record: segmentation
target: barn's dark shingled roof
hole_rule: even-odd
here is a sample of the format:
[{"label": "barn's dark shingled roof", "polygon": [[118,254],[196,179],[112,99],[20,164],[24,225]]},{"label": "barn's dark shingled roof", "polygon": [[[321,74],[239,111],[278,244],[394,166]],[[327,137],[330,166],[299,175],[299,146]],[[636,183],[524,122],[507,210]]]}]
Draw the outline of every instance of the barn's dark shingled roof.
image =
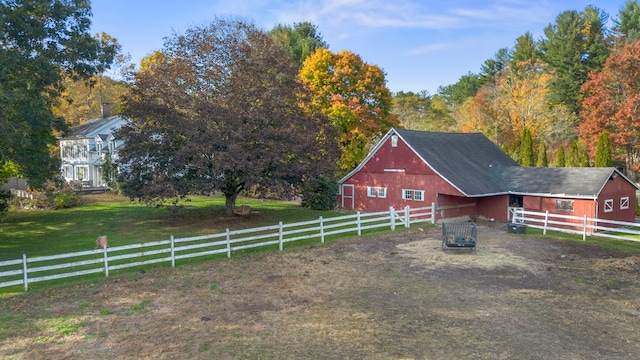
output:
[{"label": "barn's dark shingled roof", "polygon": [[569,168],[523,167],[511,168],[499,167],[493,170],[496,181],[500,182],[504,189],[512,193],[531,194],[553,194],[557,195],[562,194],[578,196],[596,197],[602,189],[605,183],[611,178],[618,175],[617,171],[613,168],[609,167],[603,168]]},{"label": "barn's dark shingled roof", "polygon": [[497,166],[506,167],[519,167],[519,164],[512,159],[481,133],[447,133],[416,131],[412,130],[394,129],[399,136],[435,171],[468,196],[474,196],[490,194],[504,193],[505,189],[492,173],[490,169]]},{"label": "barn's dark shingled roof", "polygon": [[548,168],[522,167],[481,133],[443,133],[396,129],[391,130],[395,132],[436,172],[467,196],[471,197],[510,193],[519,194],[561,195],[587,197],[596,197],[610,178],[622,174],[614,168]]}]

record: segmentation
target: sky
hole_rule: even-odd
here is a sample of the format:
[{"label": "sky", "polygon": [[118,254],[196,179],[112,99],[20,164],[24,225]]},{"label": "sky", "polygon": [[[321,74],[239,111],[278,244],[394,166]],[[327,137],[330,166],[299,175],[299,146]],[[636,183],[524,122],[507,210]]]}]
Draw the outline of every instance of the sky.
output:
[{"label": "sky", "polygon": [[608,13],[610,19],[616,19],[626,0],[498,0],[492,1],[470,0],[278,0],[183,0],[92,0],[92,33],[104,32],[117,39],[124,53],[130,54],[134,63],[139,64],[141,58],[163,47],[164,38],[183,33],[189,28],[208,24],[217,18],[246,20],[267,31],[279,24],[290,25],[307,20],[315,25],[333,53],[348,50],[359,55],[364,62],[378,66],[385,71],[388,88],[393,92],[419,92],[425,90],[435,95],[439,87],[453,84],[469,72],[479,73],[483,63],[494,56],[500,48],[513,48],[517,37],[529,32],[537,39],[541,38],[545,27],[555,22],[555,18],[565,10],[583,10],[587,5],[592,5]]}]

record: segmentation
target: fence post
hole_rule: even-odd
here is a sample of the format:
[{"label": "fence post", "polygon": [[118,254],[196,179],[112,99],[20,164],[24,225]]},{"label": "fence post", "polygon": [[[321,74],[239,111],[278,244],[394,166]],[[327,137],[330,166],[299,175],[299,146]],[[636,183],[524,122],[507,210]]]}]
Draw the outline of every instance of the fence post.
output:
[{"label": "fence post", "polygon": [[583,241],[587,240],[586,239],[587,229],[587,214],[584,214],[583,232]]},{"label": "fence post", "polygon": [[323,221],[323,217],[321,216],[320,215],[319,220],[320,233],[321,243],[325,244],[324,243],[324,232]]},{"label": "fence post", "polygon": [[229,228],[226,228],[226,232],[227,250],[227,255],[229,259],[231,256],[231,248],[230,237],[230,233]]},{"label": "fence post", "polygon": [[28,291],[28,273],[27,262],[27,258],[25,253],[23,253],[23,276],[24,286],[25,292]]},{"label": "fence post", "polygon": [[105,277],[107,277],[109,276],[108,257],[108,248],[107,246],[103,246],[103,255],[105,271]]},{"label": "fence post", "polygon": [[282,251],[283,249],[283,224],[281,220],[279,223],[279,250]]},{"label": "fence post", "polygon": [[543,235],[546,235],[547,228],[548,224],[549,212],[548,209],[545,214],[545,218],[543,231]]},{"label": "fence post", "polygon": [[408,204],[405,208],[405,228],[410,228],[410,208]]},{"label": "fence post", "polygon": [[435,225],[436,223],[436,206],[435,202],[432,202],[431,209],[431,221],[432,225]]},{"label": "fence post", "polygon": [[174,236],[172,235],[170,235],[171,257],[171,266],[172,268],[175,267],[175,253]]},{"label": "fence post", "polygon": [[360,236],[361,236],[361,215],[359,210],[357,213],[357,235]]},{"label": "fence post", "polygon": [[395,231],[395,214],[393,206],[390,206],[389,210],[390,218],[390,224],[392,232],[394,229]]}]

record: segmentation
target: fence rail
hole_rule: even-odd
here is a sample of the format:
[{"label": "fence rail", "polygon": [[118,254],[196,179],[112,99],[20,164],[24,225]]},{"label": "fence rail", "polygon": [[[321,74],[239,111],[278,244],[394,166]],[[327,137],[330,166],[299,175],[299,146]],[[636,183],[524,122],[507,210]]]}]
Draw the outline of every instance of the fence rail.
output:
[{"label": "fence rail", "polygon": [[31,283],[41,282],[99,273],[108,278],[110,271],[159,263],[170,263],[174,268],[177,260],[220,254],[225,254],[229,259],[233,252],[253,248],[278,245],[279,251],[283,250],[284,244],[296,241],[317,239],[323,244],[327,236],[356,232],[359,237],[364,230],[389,227],[392,231],[397,226],[410,227],[412,223],[425,222],[435,223],[435,203],[430,207],[396,210],[391,207],[389,211],[372,213],[358,213],[287,224],[280,222],[276,225],[237,230],[226,229],[224,233],[178,238],[171,237],[163,240],[55,255],[32,257],[23,254],[22,259],[0,261],[0,287],[23,285],[26,292]]},{"label": "fence rail", "polygon": [[544,212],[525,211],[523,208],[515,208],[512,212],[511,222],[525,224],[529,227],[533,228],[542,229],[544,235],[549,230],[577,234],[581,234],[584,241],[589,236],[595,236],[611,238],[630,241],[640,242],[640,223],[615,221],[613,220],[590,218],[586,215],[582,216],[553,214],[548,211]]}]

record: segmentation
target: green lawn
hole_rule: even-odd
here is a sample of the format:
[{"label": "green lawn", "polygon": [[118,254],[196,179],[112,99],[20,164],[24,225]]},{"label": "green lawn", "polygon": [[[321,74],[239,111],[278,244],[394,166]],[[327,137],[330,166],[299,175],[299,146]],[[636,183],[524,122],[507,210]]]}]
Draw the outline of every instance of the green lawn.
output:
[{"label": "green lawn", "polygon": [[[582,240],[583,238],[581,234],[577,234],[565,233],[557,231],[547,231],[547,235],[543,235],[543,230],[539,229],[529,228],[527,230],[527,235],[542,238],[552,238],[575,242],[579,244],[590,244],[599,246],[605,249],[632,254],[640,254],[640,242],[625,240],[621,240],[610,238],[590,235],[586,237],[586,240]],[[633,238],[637,237],[627,234],[620,233],[618,235]]]},{"label": "green lawn", "polygon": [[168,239],[172,234],[175,238],[224,232],[227,227],[231,230],[276,224],[280,221],[287,223],[316,219],[320,216],[328,217],[342,215],[335,212],[327,212],[308,210],[293,202],[267,201],[239,198],[236,205],[250,205],[252,210],[249,215],[240,217],[226,217],[224,213],[225,198],[220,196],[204,197],[193,197],[178,213],[172,213],[163,208],[155,208],[130,202],[125,198],[113,195],[93,195],[83,197],[85,203],[77,208],[50,211],[40,210],[21,210],[11,209],[4,221],[0,223],[0,261],[21,258],[24,252],[30,257],[94,249],[97,236],[106,235],[111,246],[121,245]]}]

